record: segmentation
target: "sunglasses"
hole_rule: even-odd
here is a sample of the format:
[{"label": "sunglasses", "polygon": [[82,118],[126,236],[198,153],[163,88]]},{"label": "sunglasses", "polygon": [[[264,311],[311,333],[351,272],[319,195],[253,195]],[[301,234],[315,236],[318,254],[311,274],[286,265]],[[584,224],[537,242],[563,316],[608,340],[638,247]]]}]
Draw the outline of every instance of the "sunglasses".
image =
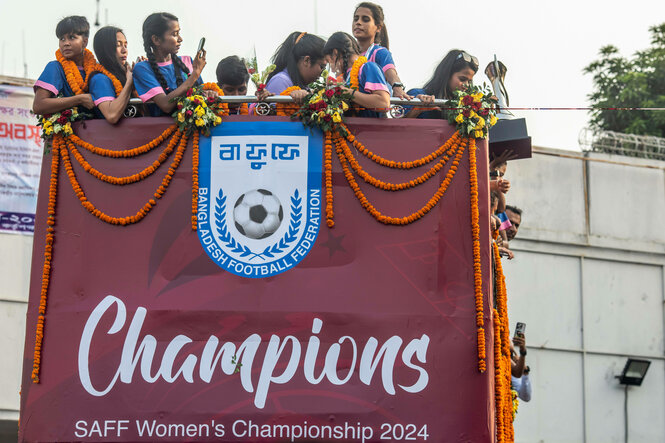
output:
[{"label": "sunglasses", "polygon": [[461,52],[460,52],[456,58],[457,59],[463,58],[465,61],[477,67],[479,66],[479,62],[477,58],[463,51]]}]

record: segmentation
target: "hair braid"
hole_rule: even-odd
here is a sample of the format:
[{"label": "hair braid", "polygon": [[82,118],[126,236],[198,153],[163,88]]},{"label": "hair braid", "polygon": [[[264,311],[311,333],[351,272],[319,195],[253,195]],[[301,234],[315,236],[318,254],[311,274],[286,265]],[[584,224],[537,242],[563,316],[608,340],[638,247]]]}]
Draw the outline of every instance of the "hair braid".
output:
[{"label": "hair braid", "polygon": [[179,86],[183,83],[183,79],[181,73],[182,72],[186,73],[186,77],[189,77],[190,73],[188,68],[186,65],[178,55],[172,52],[171,57],[173,63],[176,80],[177,85]]},{"label": "hair braid", "polygon": [[152,70],[165,93],[169,90],[166,80],[160,70],[157,64],[154,53],[151,46],[148,41],[144,41],[144,48],[150,65]]}]

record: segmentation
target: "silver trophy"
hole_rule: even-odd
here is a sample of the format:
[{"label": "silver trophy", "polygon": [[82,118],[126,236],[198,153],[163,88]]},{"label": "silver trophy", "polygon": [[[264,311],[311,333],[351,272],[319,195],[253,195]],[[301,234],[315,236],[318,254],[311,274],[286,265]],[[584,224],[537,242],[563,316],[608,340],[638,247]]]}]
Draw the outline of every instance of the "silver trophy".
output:
[{"label": "silver trophy", "polygon": [[494,93],[498,100],[498,106],[497,119],[512,119],[516,117],[507,109],[509,106],[509,99],[507,91],[504,84],[505,76],[507,72],[507,67],[502,62],[497,60],[496,55],[494,55],[494,60],[488,64],[485,70],[485,73],[491,82]]},{"label": "silver trophy", "polygon": [[510,159],[531,158],[531,138],[528,134],[525,118],[516,118],[508,109],[509,105],[508,94],[504,84],[505,77],[507,70],[506,66],[500,61],[498,61],[495,54],[494,60],[487,65],[485,72],[489,79],[493,87],[494,93],[498,100],[497,106],[498,110],[496,115],[499,120],[489,131],[489,149],[492,156],[497,157],[506,151],[510,151]]}]

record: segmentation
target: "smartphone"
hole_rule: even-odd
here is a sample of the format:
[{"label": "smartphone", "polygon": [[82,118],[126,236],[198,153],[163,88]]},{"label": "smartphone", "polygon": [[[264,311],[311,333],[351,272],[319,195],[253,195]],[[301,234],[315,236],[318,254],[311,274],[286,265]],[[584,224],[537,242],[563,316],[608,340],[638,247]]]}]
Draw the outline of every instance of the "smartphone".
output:
[{"label": "smartphone", "polygon": [[526,324],[521,322],[517,322],[515,330],[515,336],[524,336],[526,327]]},{"label": "smartphone", "polygon": [[200,39],[200,40],[196,54],[198,54],[204,49],[205,41],[206,41],[205,37],[204,37]]}]

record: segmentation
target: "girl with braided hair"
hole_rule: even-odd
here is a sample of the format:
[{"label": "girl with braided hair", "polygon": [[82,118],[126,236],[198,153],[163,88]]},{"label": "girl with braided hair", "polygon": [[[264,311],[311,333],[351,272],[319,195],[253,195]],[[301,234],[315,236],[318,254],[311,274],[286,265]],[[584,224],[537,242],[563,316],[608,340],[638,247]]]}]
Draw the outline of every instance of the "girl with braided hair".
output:
[{"label": "girl with braided hair", "polygon": [[327,41],[323,51],[327,60],[330,64],[332,70],[339,74],[345,75],[346,83],[351,89],[346,88],[352,93],[352,99],[355,104],[366,109],[358,111],[356,115],[360,117],[384,117],[390,105],[390,95],[388,86],[382,70],[376,63],[368,61],[362,54],[358,44],[355,39],[345,32],[336,32]]},{"label": "girl with braided hair", "polygon": [[369,61],[377,63],[382,70],[388,83],[392,88],[392,95],[399,98],[408,99],[412,98],[405,91],[404,87],[397,73],[394,61],[391,53],[389,49],[389,42],[387,28],[384,19],[384,14],[381,6],[371,2],[362,2],[357,5],[353,16],[352,29],[353,35],[358,42],[362,53]]},{"label": "girl with braided hair", "polygon": [[151,114],[157,116],[171,113],[176,106],[170,99],[184,95],[189,88],[202,83],[201,73],[206,64],[205,50],[200,51],[193,60],[187,56],[179,57],[177,53],[183,40],[180,34],[180,29],[177,16],[164,12],[151,14],[143,23],[143,39],[147,60],[137,63],[133,71],[134,85],[139,96],[143,102],[152,100],[158,109],[151,109]]}]

